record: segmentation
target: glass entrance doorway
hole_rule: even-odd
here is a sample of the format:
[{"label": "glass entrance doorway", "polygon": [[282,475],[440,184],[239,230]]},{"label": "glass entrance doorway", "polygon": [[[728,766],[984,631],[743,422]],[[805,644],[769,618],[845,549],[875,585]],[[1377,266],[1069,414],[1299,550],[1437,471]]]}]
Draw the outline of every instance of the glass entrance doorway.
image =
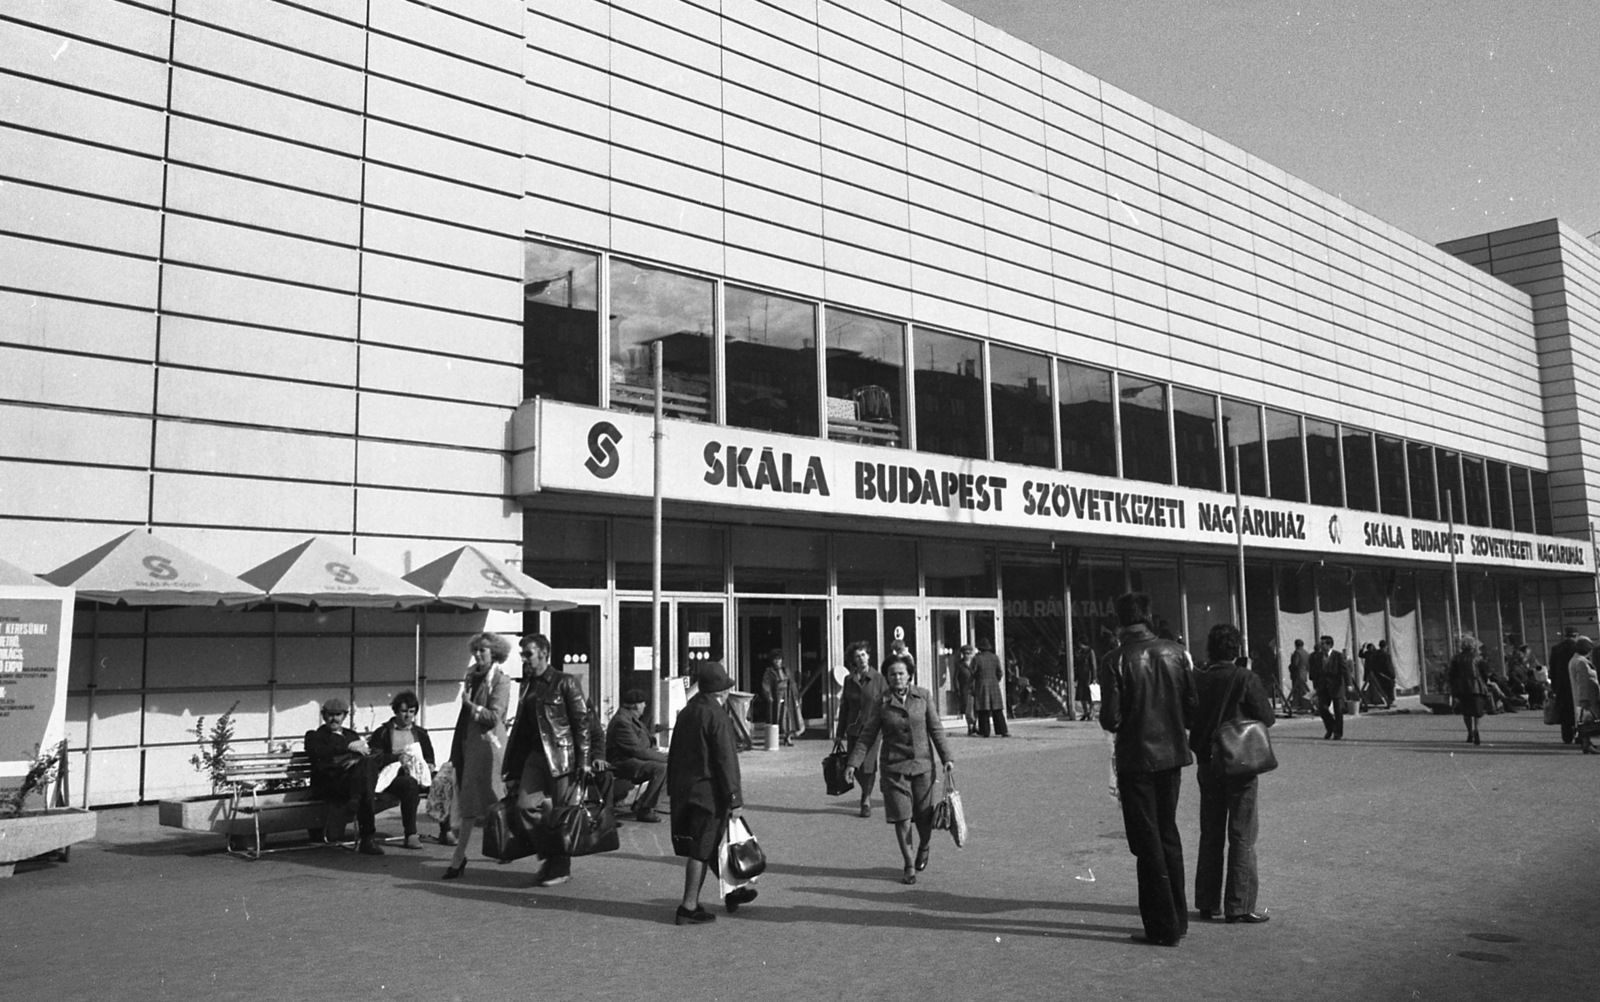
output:
[{"label": "glass entrance doorway", "polygon": [[692,674],[702,662],[726,659],[725,602],[670,598],[662,601],[660,646],[663,662],[655,672],[651,670],[651,607],[649,601],[623,601],[618,603],[616,695],[630,688],[639,688],[647,694],[652,712],[661,690],[660,680],[675,676]]},{"label": "glass entrance doorway", "polygon": [[976,609],[932,609],[929,614],[934,656],[934,671],[927,684],[938,700],[940,709],[945,716],[960,716],[964,711],[956,683],[961,648],[965,645],[977,646],[979,638],[992,645],[996,639],[994,611],[990,608]]},{"label": "glass entrance doorway", "polygon": [[805,726],[829,730],[834,713],[835,688],[828,680],[831,674],[826,624],[826,602],[818,600],[775,601],[738,599],[738,647],[737,664],[732,666],[737,687],[740,691],[757,693],[755,719],[765,720],[765,700],[760,697],[763,676],[775,652],[780,652],[800,691],[799,705]]}]

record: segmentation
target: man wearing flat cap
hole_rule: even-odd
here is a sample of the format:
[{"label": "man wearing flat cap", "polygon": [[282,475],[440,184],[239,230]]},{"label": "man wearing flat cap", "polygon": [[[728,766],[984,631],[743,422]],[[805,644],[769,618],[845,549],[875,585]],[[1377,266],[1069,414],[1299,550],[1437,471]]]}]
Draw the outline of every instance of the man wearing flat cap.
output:
[{"label": "man wearing flat cap", "polygon": [[370,757],[367,743],[354,731],[342,726],[349,709],[345,699],[334,697],[324,702],[321,709],[322,726],[305,734],[304,743],[311,765],[311,788],[313,797],[330,802],[333,806],[324,835],[330,841],[339,840],[351,809],[357,814],[359,836],[358,851],[365,855],[384,855],[384,850],[375,843],[375,802],[376,760]]},{"label": "man wearing flat cap", "polygon": [[[742,808],[741,778],[733,725],[724,707],[734,683],[719,662],[705,662],[698,671],[698,692],[680,713],[672,732],[666,777],[671,797],[671,834],[675,854],[685,858],[684,894],[675,916],[676,924],[705,924],[716,918],[698,903],[708,864],[714,863],[725,826]],[[729,894],[726,904],[730,912],[757,896],[754,888],[740,888]]]},{"label": "man wearing flat cap", "polygon": [[613,716],[607,729],[605,743],[607,759],[616,775],[644,788],[635,801],[634,813],[637,821],[656,824],[662,819],[655,809],[662,792],[667,772],[667,755],[655,746],[655,739],[644,719],[647,708],[647,695],[640,689],[629,689],[622,694],[622,706]]}]

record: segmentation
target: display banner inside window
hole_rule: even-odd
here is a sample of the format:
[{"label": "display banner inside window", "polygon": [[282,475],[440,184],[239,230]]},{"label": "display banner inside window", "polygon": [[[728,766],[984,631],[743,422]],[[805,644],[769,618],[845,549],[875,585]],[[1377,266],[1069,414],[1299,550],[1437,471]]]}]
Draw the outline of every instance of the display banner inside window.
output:
[{"label": "display banner inside window", "polygon": [[[1283,500],[1246,497],[1240,512],[1227,494],[1083,474],[668,420],[663,441],[663,491],[666,499],[764,509],[1021,529],[1232,546],[1239,530],[1248,548],[1448,563],[1452,549],[1461,565],[1512,569],[1590,572],[1594,556],[1586,541],[1458,525],[1453,533],[1439,523]],[[519,437],[532,427],[532,441],[515,441],[513,479],[522,489],[565,490],[640,497],[652,494],[651,417],[539,400],[523,405],[536,410],[531,423],[523,410],[513,424]]]},{"label": "display banner inside window", "polygon": [[66,693],[73,619],[74,590],[50,587],[0,586],[0,799],[15,793],[40,755],[52,753],[64,735]]}]

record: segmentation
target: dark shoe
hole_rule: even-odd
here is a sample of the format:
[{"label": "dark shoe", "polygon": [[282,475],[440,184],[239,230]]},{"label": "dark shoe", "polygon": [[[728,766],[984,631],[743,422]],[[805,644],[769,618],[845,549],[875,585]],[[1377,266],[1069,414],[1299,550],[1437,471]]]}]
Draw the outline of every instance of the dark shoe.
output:
[{"label": "dark shoe", "polygon": [[1216,912],[1209,910],[1201,909],[1196,912],[1202,921],[1214,921],[1217,917]]},{"label": "dark shoe", "polygon": [[926,870],[929,864],[931,848],[930,843],[924,842],[918,846],[915,858],[914,869],[919,872]]},{"label": "dark shoe", "polygon": [[870,801],[862,801],[859,810],[859,816],[863,818],[870,818],[872,815],[872,807]]},{"label": "dark shoe", "polygon": [[449,880],[461,878],[468,862],[464,859],[460,865],[447,867],[441,879]]},{"label": "dark shoe", "polygon": [[707,924],[715,921],[716,916],[698,905],[692,912],[679,905],[676,910],[675,917],[675,925],[694,924]]},{"label": "dark shoe", "polygon": [[914,885],[917,879],[911,867],[907,867],[904,871],[901,882],[907,885]]},{"label": "dark shoe", "polygon": [[360,838],[357,850],[359,854],[373,856],[381,856],[385,854],[384,850],[377,845],[372,836],[370,836]]},{"label": "dark shoe", "polygon": [[570,881],[570,871],[559,873],[554,871],[550,863],[546,862],[536,874],[533,881],[532,886],[537,887],[549,887],[562,885]]},{"label": "dark shoe", "polygon": [[1326,731],[1324,735],[1323,740],[1328,740],[1332,738],[1334,734],[1330,731]]},{"label": "dark shoe", "polygon": [[756,899],[759,893],[752,887],[741,887],[733,890],[724,899],[725,908],[729,914],[735,913],[739,907]]},{"label": "dark shoe", "polygon": [[1247,913],[1242,915],[1234,915],[1226,916],[1225,920],[1226,924],[1233,924],[1237,923],[1250,924],[1263,924],[1270,921],[1270,916],[1263,914],[1251,913]]},{"label": "dark shoe", "polygon": [[420,837],[414,833],[405,835],[402,845],[405,849],[421,849],[423,846]]},{"label": "dark shoe", "polygon": [[660,814],[652,810],[646,810],[644,811],[636,812],[634,816],[635,820],[642,823],[659,823],[663,820]]},{"label": "dark shoe", "polygon": [[1472,739],[1474,746],[1481,746],[1481,737],[1478,732],[1474,732]]},{"label": "dark shoe", "polygon": [[438,844],[448,846],[455,846],[457,843],[457,837],[451,832],[447,830],[442,830],[437,839]]},{"label": "dark shoe", "polygon": [[1177,938],[1152,938],[1142,933],[1130,934],[1130,939],[1135,942],[1149,945],[1167,947],[1175,947],[1179,944]]}]

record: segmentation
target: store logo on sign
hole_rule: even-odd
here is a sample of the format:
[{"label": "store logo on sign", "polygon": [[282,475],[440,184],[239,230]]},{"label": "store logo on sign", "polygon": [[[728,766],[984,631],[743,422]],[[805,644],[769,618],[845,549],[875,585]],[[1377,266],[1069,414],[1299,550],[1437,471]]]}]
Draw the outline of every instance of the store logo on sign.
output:
[{"label": "store logo on sign", "polygon": [[330,573],[334,582],[347,585],[354,585],[359,583],[359,577],[352,572],[348,565],[336,562],[331,562],[325,565],[325,569]]},{"label": "store logo on sign", "polygon": [[1342,540],[1342,529],[1338,515],[1334,515],[1329,518],[1328,530],[1331,541],[1335,545],[1339,545]]},{"label": "store logo on sign", "polygon": [[176,579],[179,575],[169,559],[158,555],[150,555],[143,558],[142,564],[148,569],[150,579],[165,581]]},{"label": "store logo on sign", "polygon": [[484,578],[492,585],[498,588],[510,590],[511,586],[507,578],[495,569],[486,567],[481,569],[480,574]]},{"label": "store logo on sign", "polygon": [[611,422],[601,421],[591,427],[588,437],[588,445],[591,455],[584,465],[596,478],[607,479],[616,473],[620,464],[620,457],[615,445],[624,436]]}]

